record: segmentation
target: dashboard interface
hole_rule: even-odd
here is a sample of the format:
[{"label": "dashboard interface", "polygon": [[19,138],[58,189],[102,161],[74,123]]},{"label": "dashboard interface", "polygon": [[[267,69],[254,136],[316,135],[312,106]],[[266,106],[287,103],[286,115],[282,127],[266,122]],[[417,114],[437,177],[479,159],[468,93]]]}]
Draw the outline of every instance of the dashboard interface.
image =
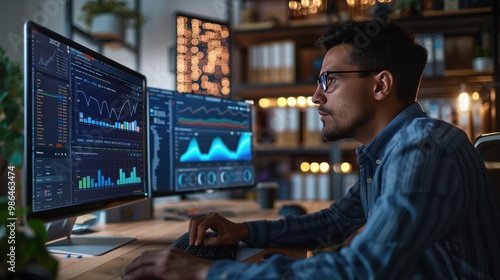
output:
[{"label": "dashboard interface", "polygon": [[207,189],[236,187],[253,185],[255,180],[254,175],[252,143],[252,104],[247,102],[208,96],[181,93],[157,88],[148,88],[150,128],[151,168],[151,181],[153,193],[172,193],[194,191]]},{"label": "dashboard interface", "polygon": [[25,104],[28,141],[29,175],[33,212],[58,209],[62,207],[78,205],[85,209],[88,203],[109,201],[128,196],[147,196],[146,167],[147,157],[145,148],[147,141],[145,110],[146,83],[143,75],[128,69],[47,30],[33,25],[27,27],[29,41],[26,46],[27,86]]}]

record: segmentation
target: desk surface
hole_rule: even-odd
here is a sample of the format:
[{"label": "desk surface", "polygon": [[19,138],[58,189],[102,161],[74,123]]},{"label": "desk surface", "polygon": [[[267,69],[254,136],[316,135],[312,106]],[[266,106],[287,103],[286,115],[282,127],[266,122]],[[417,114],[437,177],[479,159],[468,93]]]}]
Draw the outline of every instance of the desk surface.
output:
[{"label": "desk surface", "polygon": [[[265,219],[273,220],[279,218],[277,211],[281,205],[292,203],[302,205],[310,213],[328,207],[329,202],[307,201],[277,201],[274,209],[261,210],[257,203],[249,200],[218,200],[216,201],[193,201],[173,202],[155,205],[155,215],[154,219],[142,221],[105,224],[92,228],[98,231],[95,235],[106,236],[120,236],[135,237],[136,240],[101,256],[85,256],[79,259],[74,256],[67,258],[65,254],[56,254],[52,255],[59,261],[59,270],[57,279],[120,279],[120,274],[127,265],[144,251],[163,249],[188,230],[188,221],[163,221],[165,207],[213,207],[221,211],[230,211],[234,213],[229,219],[236,222]],[[282,248],[269,248],[253,257],[250,261],[260,260],[263,254],[272,251],[280,251],[294,257],[306,257],[306,250],[302,249]]]}]

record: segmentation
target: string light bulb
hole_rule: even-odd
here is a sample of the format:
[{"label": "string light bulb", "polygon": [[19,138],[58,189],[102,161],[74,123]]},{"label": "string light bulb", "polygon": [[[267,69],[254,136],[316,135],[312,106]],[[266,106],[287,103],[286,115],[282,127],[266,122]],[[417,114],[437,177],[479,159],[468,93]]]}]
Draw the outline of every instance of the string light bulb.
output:
[{"label": "string light bulb", "polygon": [[465,88],[465,83],[461,83],[460,88],[460,93],[458,97],[458,102],[459,110],[462,112],[466,112],[469,110],[470,106],[470,97]]}]

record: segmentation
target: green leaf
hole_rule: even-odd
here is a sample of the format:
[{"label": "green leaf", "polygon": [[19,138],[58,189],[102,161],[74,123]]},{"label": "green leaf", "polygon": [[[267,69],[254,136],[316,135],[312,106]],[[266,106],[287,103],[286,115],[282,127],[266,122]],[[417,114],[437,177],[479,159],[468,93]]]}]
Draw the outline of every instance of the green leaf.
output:
[{"label": "green leaf", "polygon": [[28,224],[30,227],[34,232],[38,239],[39,238],[43,243],[43,244],[48,241],[46,230],[44,224],[41,220],[30,218],[32,219],[28,219]]},{"label": "green leaf", "polygon": [[13,123],[18,116],[19,118],[20,112],[20,107],[17,103],[12,101],[13,100],[6,100],[9,101],[9,102],[5,108],[4,109],[5,114],[6,118],[5,117],[5,122],[9,124]]},{"label": "green leaf", "polygon": [[21,155],[23,147],[23,135],[22,133],[24,124],[22,118],[23,76],[22,70],[19,63],[9,59],[4,48],[0,47],[0,134],[0,153],[10,162],[18,166],[22,165]]},{"label": "green leaf", "polygon": [[22,165],[23,161],[23,159],[21,151],[17,150],[15,150],[11,156],[9,162],[13,165],[18,166]]},{"label": "green leaf", "polygon": [[8,96],[8,92],[9,91],[5,90],[1,92],[0,95],[0,108],[3,108],[4,104],[3,105],[3,100]]}]

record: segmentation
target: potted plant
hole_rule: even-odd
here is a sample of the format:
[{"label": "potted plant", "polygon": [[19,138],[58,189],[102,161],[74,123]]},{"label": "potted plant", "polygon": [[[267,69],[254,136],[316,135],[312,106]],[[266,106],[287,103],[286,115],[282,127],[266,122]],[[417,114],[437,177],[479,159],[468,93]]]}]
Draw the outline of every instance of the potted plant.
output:
[{"label": "potted plant", "polygon": [[0,88],[0,152],[7,161],[16,166],[20,166],[22,162],[23,137],[22,133],[23,125],[23,120],[21,112],[23,98],[23,74],[19,63],[12,61],[6,54],[5,50],[0,46],[0,75],[1,79]]},{"label": "potted plant", "polygon": [[491,70],[493,66],[490,49],[481,47],[478,46],[475,50],[474,57],[473,61],[472,59],[472,64],[473,70],[478,71],[480,71]]},{"label": "potted plant", "polygon": [[[5,48],[0,47],[0,139],[0,195],[6,193],[8,168],[10,166],[18,167],[22,166],[22,154],[24,142],[23,133],[23,127],[24,127],[22,114],[23,92],[23,74],[19,63],[11,60],[6,54]],[[16,175],[16,179],[20,177]]]},{"label": "potted plant", "polygon": [[20,220],[24,210],[11,202],[15,199],[10,196],[0,196],[0,250],[2,254],[0,257],[0,279],[33,279],[48,280],[55,279],[57,275],[58,265],[58,261],[51,256],[46,249],[45,244],[47,240],[47,234],[43,222],[37,219],[28,219],[26,223],[22,226],[16,222]]},{"label": "potted plant", "polygon": [[400,17],[402,18],[406,18],[411,17],[420,16],[422,12],[422,0],[397,0],[397,2],[395,3],[397,7],[400,11]]},{"label": "potted plant", "polygon": [[95,1],[87,1],[82,7],[82,18],[87,26],[91,31],[93,37],[100,40],[121,40],[123,39],[125,27],[140,26],[144,23],[145,19],[138,11],[132,8],[128,7],[126,2],[118,0],[97,0]]}]

